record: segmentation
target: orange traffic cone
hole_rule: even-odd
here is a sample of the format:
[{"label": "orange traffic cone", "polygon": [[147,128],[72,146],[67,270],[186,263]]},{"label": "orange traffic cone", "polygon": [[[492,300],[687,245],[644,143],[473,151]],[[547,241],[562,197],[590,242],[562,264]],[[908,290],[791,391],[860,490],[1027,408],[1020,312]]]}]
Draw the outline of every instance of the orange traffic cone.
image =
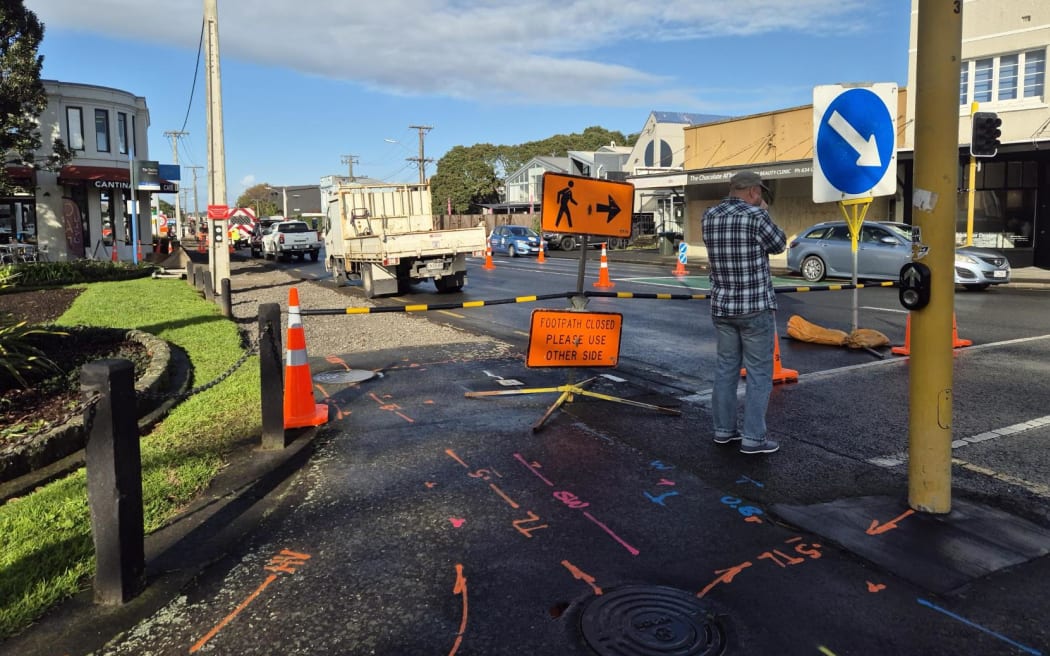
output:
[{"label": "orange traffic cone", "polygon": [[[797,382],[799,375],[797,370],[789,369],[782,367],[781,357],[779,343],[779,337],[775,328],[774,331],[773,369],[772,376],[772,381],[774,384],[786,382]],[[741,377],[746,377],[746,368],[742,368],[740,372]]]},{"label": "orange traffic cone", "polygon": [[539,243],[538,263],[545,263],[545,248],[544,243],[545,241],[541,235]]},{"label": "orange traffic cone", "polygon": [[594,287],[601,288],[611,288],[616,285],[609,278],[607,253],[606,245],[603,241],[600,259],[599,279],[593,285]]},{"label": "orange traffic cone", "polygon": [[483,268],[487,270],[491,270],[495,268],[492,257],[491,245],[487,245],[485,255],[485,262]]},{"label": "orange traffic cone", "polygon": [[117,242],[114,240],[111,247],[111,262],[115,263],[119,261],[118,256]]},{"label": "orange traffic cone", "polygon": [[137,245],[137,261],[142,263],[143,259],[142,242],[138,240]]},{"label": "orange traffic cone", "polygon": [[685,264],[680,258],[677,262],[676,268],[671,273],[676,276],[681,276],[688,275],[688,272],[685,268]]},{"label": "orange traffic cone", "polygon": [[298,290],[294,287],[289,289],[288,314],[288,334],[286,364],[284,380],[284,425],[285,429],[321,425],[328,421],[328,405],[314,403],[313,386],[305,340],[305,334],[300,314]]},{"label": "orange traffic cone", "polygon": [[972,340],[959,338],[955,313],[953,311],[952,320],[952,333],[953,349],[956,348],[971,346],[973,344]]}]

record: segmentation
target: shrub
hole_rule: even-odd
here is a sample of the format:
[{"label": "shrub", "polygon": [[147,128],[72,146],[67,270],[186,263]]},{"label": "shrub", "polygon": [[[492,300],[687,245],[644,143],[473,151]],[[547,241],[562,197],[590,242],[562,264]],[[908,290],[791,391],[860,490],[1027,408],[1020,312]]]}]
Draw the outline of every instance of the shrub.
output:
[{"label": "shrub", "polygon": [[19,263],[0,267],[0,289],[7,285],[15,289],[45,286],[59,286],[95,282],[127,280],[149,276],[156,267],[150,263],[141,263],[137,265],[130,263],[81,259],[68,261]]},{"label": "shrub", "polygon": [[34,337],[45,335],[63,335],[67,333],[52,328],[27,325],[25,321],[17,322],[8,314],[0,315],[0,390],[12,380],[23,386],[28,386],[28,376],[49,371],[60,371],[56,364],[45,356],[43,352],[32,343]]}]

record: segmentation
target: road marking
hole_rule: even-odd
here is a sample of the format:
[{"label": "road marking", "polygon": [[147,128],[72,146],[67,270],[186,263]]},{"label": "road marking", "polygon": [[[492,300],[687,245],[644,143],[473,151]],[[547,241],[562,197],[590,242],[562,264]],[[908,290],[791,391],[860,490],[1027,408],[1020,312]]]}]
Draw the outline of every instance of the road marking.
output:
[{"label": "road marking", "polygon": [[999,640],[1015,647],[1027,653],[1039,656],[1042,652],[1015,641],[1001,634],[991,630],[968,619],[960,615],[950,611],[922,598],[918,598],[917,602],[921,605],[941,613],[966,625],[978,630]]},{"label": "road marking", "polygon": [[885,308],[870,306],[862,306],[858,309],[867,310],[878,311],[894,313],[906,314],[910,311],[900,308]]}]

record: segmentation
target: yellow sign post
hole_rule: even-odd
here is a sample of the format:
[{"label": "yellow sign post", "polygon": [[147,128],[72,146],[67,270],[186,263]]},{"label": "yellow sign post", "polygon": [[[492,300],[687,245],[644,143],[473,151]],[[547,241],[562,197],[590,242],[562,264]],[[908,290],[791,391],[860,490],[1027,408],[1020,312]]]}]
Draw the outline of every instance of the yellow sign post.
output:
[{"label": "yellow sign post", "polygon": [[859,301],[857,287],[858,280],[857,276],[858,266],[858,241],[861,228],[873,198],[867,197],[839,201],[839,206],[844,216],[850,231],[851,239],[852,263],[853,304],[852,313],[852,330],[856,331],[858,327],[858,305]]}]

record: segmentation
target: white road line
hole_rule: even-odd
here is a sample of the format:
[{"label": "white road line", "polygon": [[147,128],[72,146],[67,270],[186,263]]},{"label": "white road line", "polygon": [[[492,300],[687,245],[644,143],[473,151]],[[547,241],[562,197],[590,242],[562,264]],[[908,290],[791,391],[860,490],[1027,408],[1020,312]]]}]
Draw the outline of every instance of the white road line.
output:
[{"label": "white road line", "polygon": [[885,308],[870,306],[862,306],[858,309],[867,310],[887,312],[894,313],[907,314],[909,311],[902,308]]},{"label": "white road line", "polygon": [[[957,449],[970,445],[1047,426],[1050,426],[1050,414],[1023,422],[1003,427],[972,436],[954,440],[951,445],[953,452]],[[906,464],[908,460],[908,452],[899,452],[899,453],[876,457],[868,459],[867,462],[881,467],[890,468]]]}]

